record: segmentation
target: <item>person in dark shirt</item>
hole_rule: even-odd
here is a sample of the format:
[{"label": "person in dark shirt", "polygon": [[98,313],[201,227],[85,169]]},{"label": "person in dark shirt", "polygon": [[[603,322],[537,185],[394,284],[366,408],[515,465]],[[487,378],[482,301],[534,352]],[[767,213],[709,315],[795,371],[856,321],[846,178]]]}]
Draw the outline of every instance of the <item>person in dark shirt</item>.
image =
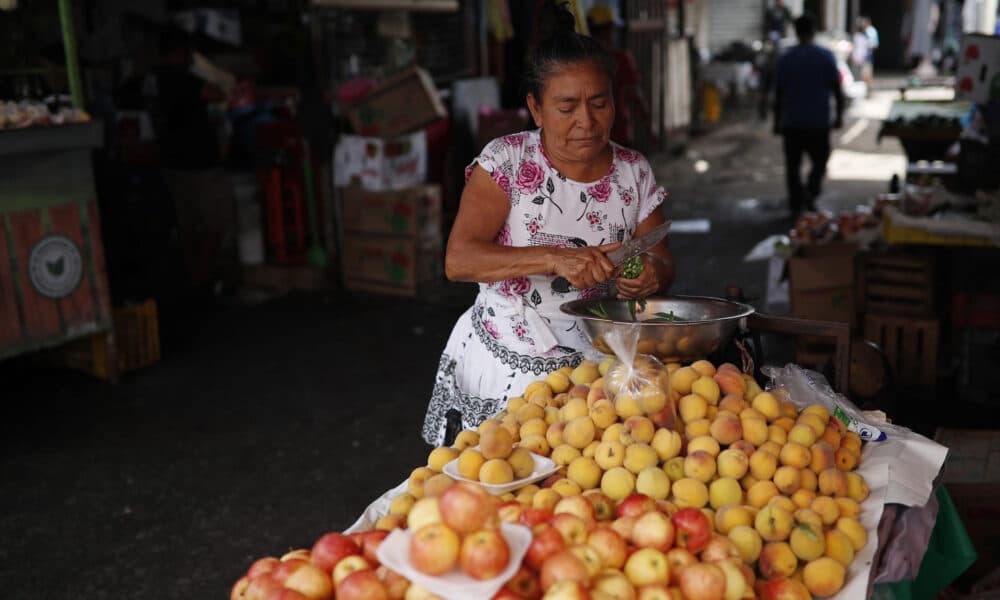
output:
[{"label": "person in dark shirt", "polygon": [[792,20],[792,16],[788,8],[784,5],[782,0],[774,0],[774,4],[765,10],[765,35],[766,39],[776,42],[785,37],[785,33],[788,25]]},{"label": "person in dark shirt", "polygon": [[[799,43],[788,50],[779,58],[776,71],[776,88],[774,108],[774,132],[783,136],[787,189],[789,205],[794,214],[804,209],[815,210],[815,200],[821,192],[821,186],[830,152],[830,130],[841,127],[845,103],[835,59],[832,52],[813,43],[815,27],[813,18],[807,14],[795,20],[795,28]],[[809,154],[811,169],[804,189],[801,178],[802,154]],[[831,96],[835,102],[835,111],[831,119]]]}]

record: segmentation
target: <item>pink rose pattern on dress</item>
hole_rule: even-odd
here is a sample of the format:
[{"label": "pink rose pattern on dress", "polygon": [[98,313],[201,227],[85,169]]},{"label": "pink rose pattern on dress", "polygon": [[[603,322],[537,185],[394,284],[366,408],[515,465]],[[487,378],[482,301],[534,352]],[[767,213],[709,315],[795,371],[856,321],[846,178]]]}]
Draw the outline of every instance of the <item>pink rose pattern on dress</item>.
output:
[{"label": "pink rose pattern on dress", "polygon": [[[582,185],[562,177],[553,167],[541,146],[538,131],[513,134],[494,140],[484,149],[481,163],[492,167],[491,176],[516,209],[497,233],[494,243],[505,246],[566,245],[565,240],[576,237],[590,244],[596,244],[630,232],[665,196],[642,155],[631,149],[614,146],[614,162],[606,176],[593,184]],[[513,299],[529,298],[533,304],[559,302],[575,298],[601,297],[608,293],[607,286],[600,285],[584,290],[571,290],[566,294],[555,293],[542,275],[494,282],[484,286],[487,297]],[[501,344],[508,340],[533,345],[532,333],[523,319],[483,320],[486,331]],[[466,171],[466,179],[471,175],[474,162]]]},{"label": "pink rose pattern on dress", "polygon": [[512,242],[511,233],[509,224],[505,223],[500,229],[497,233],[494,239],[494,243],[498,245],[505,246],[511,246]]},{"label": "pink rose pattern on dress", "polygon": [[616,147],[616,154],[618,159],[630,164],[634,164],[640,161],[641,156],[637,151],[622,147]]},{"label": "pink rose pattern on dress", "polygon": [[544,181],[544,170],[541,166],[534,162],[525,162],[520,165],[517,173],[516,182],[517,187],[521,193],[528,194],[532,194],[537,191]]},{"label": "pink rose pattern on dress", "polygon": [[493,174],[493,178],[507,197],[510,198],[511,188],[509,180],[505,174],[498,169],[496,169]]},{"label": "pink rose pattern on dress", "polygon": [[588,188],[587,187],[587,192],[592,198],[598,202],[604,203],[607,202],[612,192],[609,176],[601,179],[598,183]]},{"label": "pink rose pattern on dress", "polygon": [[519,133],[513,134],[503,137],[503,142],[508,146],[518,148],[522,146],[524,142],[526,135],[525,133]]},{"label": "pink rose pattern on dress", "polygon": [[482,323],[484,327],[487,331],[494,339],[499,339],[500,335],[499,329],[497,328],[496,324],[489,320],[483,319]]},{"label": "pink rose pattern on dress", "polygon": [[511,298],[518,298],[528,293],[531,289],[531,285],[530,280],[526,277],[518,277],[507,279],[502,282],[500,292],[504,295]]}]

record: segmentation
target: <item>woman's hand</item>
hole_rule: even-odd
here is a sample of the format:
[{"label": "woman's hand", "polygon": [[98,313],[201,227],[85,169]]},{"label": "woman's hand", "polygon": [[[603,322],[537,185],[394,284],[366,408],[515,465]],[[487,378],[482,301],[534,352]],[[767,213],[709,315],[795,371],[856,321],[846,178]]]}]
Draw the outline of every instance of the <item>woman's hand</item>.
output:
[{"label": "woman's hand", "polygon": [[654,294],[659,291],[661,284],[657,270],[652,259],[645,254],[641,256],[645,266],[639,276],[633,279],[627,279],[621,278],[617,279],[616,284],[619,298],[645,298]]},{"label": "woman's hand", "polygon": [[609,279],[616,268],[604,253],[618,248],[621,244],[617,242],[598,246],[589,246],[581,248],[561,249],[555,253],[552,272],[568,280],[573,287],[582,290],[592,287]]}]

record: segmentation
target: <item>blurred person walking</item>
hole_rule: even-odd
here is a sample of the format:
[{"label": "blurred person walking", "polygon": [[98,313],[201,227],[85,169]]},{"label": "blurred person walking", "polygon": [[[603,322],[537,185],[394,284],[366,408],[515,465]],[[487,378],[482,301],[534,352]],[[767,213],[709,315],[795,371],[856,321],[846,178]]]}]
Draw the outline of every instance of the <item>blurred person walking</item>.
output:
[{"label": "blurred person walking", "polygon": [[764,21],[765,25],[765,38],[776,43],[785,37],[788,25],[792,22],[793,18],[788,7],[784,5],[783,0],[774,0],[774,4],[766,9]]},{"label": "blurred person walking", "polygon": [[[795,29],[799,43],[787,51],[779,58],[776,73],[776,88],[774,108],[774,132],[783,136],[787,191],[789,206],[793,214],[806,210],[815,210],[815,201],[821,191],[821,186],[830,152],[830,129],[841,128],[845,102],[835,58],[829,50],[814,44],[815,22],[811,16],[804,15],[795,20]],[[803,154],[808,154],[811,166],[806,186],[801,181],[801,166]],[[835,103],[835,112],[831,120],[831,95]]]}]

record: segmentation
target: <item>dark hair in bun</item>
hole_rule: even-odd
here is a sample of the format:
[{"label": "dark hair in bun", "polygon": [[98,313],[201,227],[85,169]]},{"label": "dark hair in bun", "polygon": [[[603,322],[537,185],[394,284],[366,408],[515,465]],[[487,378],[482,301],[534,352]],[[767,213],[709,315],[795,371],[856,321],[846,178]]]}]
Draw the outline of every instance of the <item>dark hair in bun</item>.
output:
[{"label": "dark hair in bun", "polygon": [[575,32],[575,17],[566,7],[566,2],[559,0],[551,0],[541,5],[537,20],[536,29],[538,42],[531,54],[525,73],[525,91],[533,95],[537,101],[541,102],[543,89],[548,79],[559,69],[567,65],[590,61],[607,75],[610,84],[614,82],[615,66],[613,58],[604,46],[592,38]]}]

